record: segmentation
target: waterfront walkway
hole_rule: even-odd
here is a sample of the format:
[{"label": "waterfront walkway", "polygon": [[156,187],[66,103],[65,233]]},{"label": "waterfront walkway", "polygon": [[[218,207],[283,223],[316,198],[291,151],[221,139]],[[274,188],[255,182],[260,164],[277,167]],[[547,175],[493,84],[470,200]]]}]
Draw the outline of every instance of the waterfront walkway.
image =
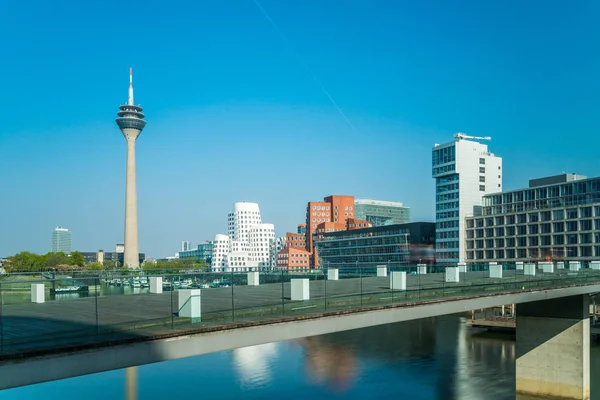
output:
[{"label": "waterfront walkway", "polygon": [[366,277],[342,279],[335,281],[316,280],[312,275],[310,283],[310,301],[290,301],[290,282],[263,284],[259,286],[234,285],[230,288],[201,289],[202,321],[192,321],[178,316],[178,291],[159,294],[143,294],[94,296],[80,299],[47,301],[41,304],[27,303],[4,305],[0,308],[0,360],[50,352],[56,352],[76,347],[96,346],[125,341],[140,341],[181,334],[230,329],[239,327],[362,311],[384,307],[404,307],[435,302],[556,288],[600,283],[600,271],[586,270],[575,272],[560,269],[556,273],[534,276],[524,276],[522,271],[504,271],[504,278],[489,278],[488,271],[461,273],[461,283],[445,283],[445,274],[407,275],[407,291],[390,290],[390,277]]}]

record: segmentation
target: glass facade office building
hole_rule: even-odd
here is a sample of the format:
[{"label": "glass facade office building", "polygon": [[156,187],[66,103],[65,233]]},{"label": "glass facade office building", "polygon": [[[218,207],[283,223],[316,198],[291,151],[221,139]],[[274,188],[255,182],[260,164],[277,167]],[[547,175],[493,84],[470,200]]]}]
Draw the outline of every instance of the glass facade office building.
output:
[{"label": "glass facade office building", "polygon": [[466,218],[466,236],[467,262],[557,261],[564,260],[590,261],[600,259],[600,178],[589,178],[573,174],[565,174],[530,181],[528,188],[524,189],[487,195],[483,199],[481,215]]},{"label": "glass facade office building", "polygon": [[375,227],[396,224],[401,224],[408,223],[410,211],[409,207],[406,207],[400,202],[383,201],[367,199],[355,199],[355,218],[367,221],[371,223]]},{"label": "glass facade office building", "polygon": [[209,240],[208,242],[198,245],[196,249],[187,251],[183,251],[179,252],[179,259],[183,261],[189,260],[193,260],[195,262],[200,262],[200,260],[204,260],[207,263],[208,267],[211,267],[212,261],[214,242]]},{"label": "glass facade office building", "polygon": [[72,239],[71,232],[67,228],[57,227],[52,233],[52,252],[62,252],[66,254],[70,254],[72,249]]},{"label": "glass facade office building", "polygon": [[324,233],[315,239],[321,267],[333,268],[356,267],[374,267],[380,264],[415,264],[419,262],[433,264],[434,260],[435,232],[435,223],[417,223],[399,224],[368,228]]}]

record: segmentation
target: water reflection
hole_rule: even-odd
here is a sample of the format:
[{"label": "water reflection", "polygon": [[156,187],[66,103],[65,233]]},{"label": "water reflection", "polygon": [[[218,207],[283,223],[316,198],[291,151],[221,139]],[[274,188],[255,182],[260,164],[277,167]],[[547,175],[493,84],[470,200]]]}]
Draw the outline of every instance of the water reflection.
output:
[{"label": "water reflection", "polygon": [[320,386],[324,386],[336,392],[346,392],[352,385],[353,381],[356,377],[358,364],[353,350],[347,347],[342,343],[329,342],[326,337],[320,337],[311,337],[300,340],[299,344],[303,347],[305,354],[304,369],[309,381],[314,384]]},{"label": "water reflection", "polygon": [[[475,400],[502,400],[515,399],[515,338],[507,334],[495,335],[468,328],[459,317],[449,316],[369,328],[307,338],[292,342],[275,343],[142,366],[135,371],[113,371],[27,387],[1,391],[2,400],[19,400],[27,398],[54,398],[79,400],[85,391],[87,400],[126,399],[154,399],[198,397],[203,399],[260,400],[267,398],[295,400],[348,399]],[[600,371],[600,347],[593,347],[591,353],[592,399],[600,400],[596,386],[600,381],[594,378]],[[519,395],[518,400],[531,400]]]},{"label": "water reflection", "polygon": [[281,343],[271,343],[262,345],[242,348],[232,351],[233,365],[238,375],[240,383],[243,387],[256,387],[269,384],[273,378],[273,369]]}]

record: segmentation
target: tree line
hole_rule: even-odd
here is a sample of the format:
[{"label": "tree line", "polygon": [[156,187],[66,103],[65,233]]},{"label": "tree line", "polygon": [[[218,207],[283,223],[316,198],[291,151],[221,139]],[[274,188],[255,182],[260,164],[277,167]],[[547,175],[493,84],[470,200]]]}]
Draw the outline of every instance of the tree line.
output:
[{"label": "tree line", "polygon": [[[55,270],[70,270],[74,269],[93,270],[114,270],[122,267],[118,261],[106,260],[102,263],[94,262],[86,264],[85,259],[81,252],[77,251],[72,252],[68,255],[62,252],[51,252],[41,255],[25,251],[8,257],[2,266],[7,273],[22,272],[39,272]],[[208,266],[205,260],[183,260],[176,259],[172,260],[158,260],[155,262],[144,262],[141,268],[152,270],[173,270],[194,269],[207,270]]]}]

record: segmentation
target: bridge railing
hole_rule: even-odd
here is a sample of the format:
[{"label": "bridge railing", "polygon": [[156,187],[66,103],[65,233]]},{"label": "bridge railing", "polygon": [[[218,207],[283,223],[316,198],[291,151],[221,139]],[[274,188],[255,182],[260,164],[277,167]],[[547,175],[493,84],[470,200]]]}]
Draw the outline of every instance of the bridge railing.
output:
[{"label": "bridge railing", "polygon": [[[134,272],[123,271],[84,276],[54,278],[10,275],[0,278],[0,358],[27,349],[42,349],[93,341],[153,335],[157,332],[251,322],[266,323],[308,314],[316,316],[341,310],[400,305],[435,300],[446,300],[503,293],[549,289],[566,286],[600,284],[600,272],[595,265],[584,264],[577,270],[555,269],[551,272],[536,267],[534,272],[519,269],[514,265],[501,266],[501,276],[493,276],[489,266],[470,266],[469,271],[449,274],[446,266],[429,266],[425,272],[414,266],[390,265],[385,268],[385,276],[374,266],[337,268],[335,274],[330,267],[317,272],[258,271],[258,278],[245,272],[216,272],[188,271],[177,273]],[[150,278],[161,277],[160,293],[150,293]]]}]

